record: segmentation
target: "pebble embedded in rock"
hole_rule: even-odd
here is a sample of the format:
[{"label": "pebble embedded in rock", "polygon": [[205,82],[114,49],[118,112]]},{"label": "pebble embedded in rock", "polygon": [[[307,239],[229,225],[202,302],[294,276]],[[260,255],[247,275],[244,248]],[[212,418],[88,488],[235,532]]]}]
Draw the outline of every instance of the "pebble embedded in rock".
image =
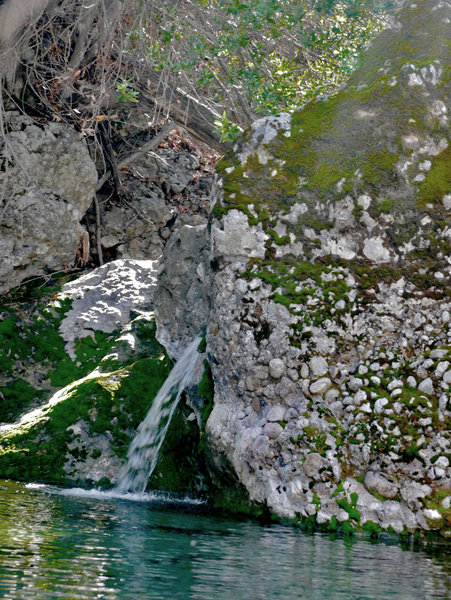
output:
[{"label": "pebble embedded in rock", "polygon": [[314,395],[321,394],[325,392],[331,387],[332,383],[330,379],[328,378],[321,378],[311,384],[309,388],[310,393]]},{"label": "pebble embedded in rock", "polygon": [[272,406],[268,413],[266,419],[267,417],[268,422],[271,422],[284,421],[285,414],[286,410],[284,406],[280,405]]},{"label": "pebble embedded in rock", "polygon": [[314,356],[310,361],[310,369],[314,376],[319,377],[325,375],[328,371],[328,363],[323,357],[319,356]]},{"label": "pebble embedded in rock", "polygon": [[308,477],[313,477],[311,478],[317,479],[321,476],[319,472],[325,465],[325,460],[320,454],[316,453],[310,453],[305,459],[303,466],[304,471]]},{"label": "pebble embedded in rock", "polygon": [[270,422],[265,425],[264,430],[264,434],[270,439],[275,439],[281,434],[283,430],[282,426],[278,423],[272,422]]},{"label": "pebble embedded in rock", "polygon": [[284,375],[285,371],[285,364],[283,360],[276,358],[273,359],[269,361],[269,374],[275,379],[279,379]]},{"label": "pebble embedded in rock", "polygon": [[433,395],[434,393],[434,388],[433,383],[431,378],[426,378],[428,379],[422,380],[418,386],[419,391],[423,392],[429,395]]}]

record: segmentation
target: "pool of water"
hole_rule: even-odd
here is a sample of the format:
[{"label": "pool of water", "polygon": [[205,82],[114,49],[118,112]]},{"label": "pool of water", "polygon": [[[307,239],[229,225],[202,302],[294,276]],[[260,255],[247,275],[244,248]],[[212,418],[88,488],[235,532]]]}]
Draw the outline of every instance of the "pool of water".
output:
[{"label": "pool of water", "polygon": [[396,543],[378,543],[350,537],[334,537],[322,534],[308,535],[288,526],[274,525],[264,526],[254,522],[227,520],[208,515],[201,507],[186,502],[172,503],[157,496],[114,498],[106,495],[0,481],[0,598],[15,600],[38,600],[59,599],[70,600],[113,599],[117,600],[178,599],[212,600],[216,599],[245,600],[291,599],[310,600],[379,600],[392,599],[403,600],[450,598],[450,556],[444,553],[432,554],[420,549],[403,549]]}]

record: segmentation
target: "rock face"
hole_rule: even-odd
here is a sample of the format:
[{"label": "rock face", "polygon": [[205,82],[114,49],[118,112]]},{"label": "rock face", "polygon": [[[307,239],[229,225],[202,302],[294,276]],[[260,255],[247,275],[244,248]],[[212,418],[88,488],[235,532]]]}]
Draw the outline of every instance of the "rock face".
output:
[{"label": "rock face", "polygon": [[97,175],[95,166],[84,143],[80,141],[75,132],[65,125],[54,123],[41,124],[13,111],[6,114],[6,133],[0,144],[0,188],[1,192],[0,251],[2,258],[0,266],[0,293],[18,284],[26,278],[43,272],[63,269],[73,263],[84,229],[79,223],[92,201]]},{"label": "rock face", "polygon": [[154,299],[155,310],[157,319],[159,340],[164,345],[171,356],[177,358],[188,342],[196,336],[205,332],[208,313],[209,291],[209,280],[206,276],[209,271],[209,238],[206,222],[198,225],[183,225],[172,235],[166,246],[158,276],[158,284]]},{"label": "rock face", "polygon": [[[223,189],[216,194],[211,227],[211,304],[208,321],[207,349],[215,383],[214,408],[206,426],[214,464],[229,464],[254,501],[266,502],[275,513],[288,518],[301,517],[329,529],[403,530],[436,529],[449,536],[451,516],[444,497],[450,493],[449,447],[450,391],[449,301],[448,294],[450,226],[449,148],[447,108],[450,84],[439,51],[448,34],[448,4],[437,0],[420,0],[401,10],[397,27],[379,36],[346,87],[334,97],[310,104],[296,114],[256,122],[239,148],[218,165]],[[180,325],[176,332],[170,327],[159,337],[178,338]],[[183,308],[183,327],[190,320]]]}]

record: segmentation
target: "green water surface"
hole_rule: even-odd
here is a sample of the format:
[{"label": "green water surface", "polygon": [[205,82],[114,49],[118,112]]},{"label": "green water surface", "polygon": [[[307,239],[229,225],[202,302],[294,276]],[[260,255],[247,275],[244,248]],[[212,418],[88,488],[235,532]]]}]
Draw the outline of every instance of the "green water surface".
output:
[{"label": "green water surface", "polygon": [[404,549],[397,543],[367,541],[350,537],[333,537],[323,534],[310,535],[280,524],[264,526],[251,521],[237,522],[207,515],[202,508],[182,503],[163,502],[148,495],[146,501],[135,501],[61,490],[44,486],[30,486],[0,480],[0,598],[15,600],[83,599],[145,600],[150,599],[242,600],[292,599],[313,600],[410,600],[450,598],[450,556],[444,551],[438,554],[421,549]]}]

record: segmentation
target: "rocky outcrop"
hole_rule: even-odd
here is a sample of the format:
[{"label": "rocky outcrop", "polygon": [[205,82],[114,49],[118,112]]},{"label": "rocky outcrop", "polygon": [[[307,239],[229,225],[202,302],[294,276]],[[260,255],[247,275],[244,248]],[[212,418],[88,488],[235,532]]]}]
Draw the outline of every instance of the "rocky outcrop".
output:
[{"label": "rocky outcrop", "polygon": [[[156,326],[152,307],[158,263],[150,261],[119,260],[106,265],[73,281],[44,292],[43,298],[39,297],[40,288],[29,291],[29,297],[18,302],[11,298],[0,314],[0,424],[0,477],[55,483],[62,485],[109,486],[114,483],[131,441],[172,367],[170,359],[156,339]],[[183,494],[203,490],[203,475],[198,462],[199,431],[191,410],[183,402],[176,413],[150,485]],[[204,355],[199,354],[200,366]]]},{"label": "rocky outcrop", "polygon": [[2,258],[0,266],[0,293],[12,288],[30,276],[60,270],[72,265],[84,231],[80,221],[91,203],[97,178],[97,171],[90,157],[86,146],[72,129],[59,123],[40,123],[32,119],[14,112],[8,112],[6,116],[5,131],[0,143],[0,251]]},{"label": "rocky outcrop", "polygon": [[[448,120],[449,84],[440,48],[448,33],[448,4],[437,0],[422,0],[401,10],[397,27],[379,36],[344,89],[331,98],[315,102],[294,114],[255,122],[244,141],[217,166],[223,190],[216,194],[211,227],[211,306],[208,319],[207,349],[215,384],[214,409],[206,425],[213,464],[231,466],[253,500],[268,504],[276,514],[330,529],[380,531],[439,530],[445,538],[451,534],[449,449],[451,358],[449,340],[450,209]],[[166,329],[177,338],[180,330]],[[183,328],[189,320],[185,310]]]},{"label": "rocky outcrop", "polygon": [[209,234],[206,223],[201,220],[198,225],[184,224],[172,235],[165,248],[158,276],[158,283],[154,299],[159,339],[171,356],[177,358],[186,345],[187,341],[205,333],[207,322],[209,299],[209,289],[210,279],[206,276],[209,272]]}]

